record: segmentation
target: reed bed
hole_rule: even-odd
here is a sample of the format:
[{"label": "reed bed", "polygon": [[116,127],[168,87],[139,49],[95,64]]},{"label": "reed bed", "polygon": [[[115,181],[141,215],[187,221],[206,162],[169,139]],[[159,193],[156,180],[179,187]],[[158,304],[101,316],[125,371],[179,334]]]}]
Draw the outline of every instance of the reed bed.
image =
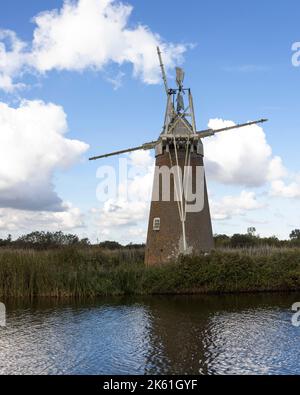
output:
[{"label": "reed bed", "polygon": [[109,251],[91,247],[82,249],[68,248],[44,251],[0,249],[0,295],[2,299],[6,298],[27,297],[48,297],[63,298],[67,297],[82,298],[113,295],[127,295],[209,293],[280,291],[293,291],[300,290],[300,248],[285,248],[263,247],[233,250],[226,249],[218,250],[206,256],[182,257],[176,262],[154,267],[145,267],[143,261],[144,251],[139,249]]},{"label": "reed bed", "polygon": [[259,256],[257,257],[264,256],[271,256],[275,254],[282,253],[287,253],[291,252],[296,251],[298,250],[300,254],[300,248],[298,247],[280,247],[274,246],[266,245],[262,245],[264,244],[256,246],[239,248],[225,247],[221,247],[217,249],[217,251],[227,253],[237,253],[243,256],[253,256],[251,257]]}]

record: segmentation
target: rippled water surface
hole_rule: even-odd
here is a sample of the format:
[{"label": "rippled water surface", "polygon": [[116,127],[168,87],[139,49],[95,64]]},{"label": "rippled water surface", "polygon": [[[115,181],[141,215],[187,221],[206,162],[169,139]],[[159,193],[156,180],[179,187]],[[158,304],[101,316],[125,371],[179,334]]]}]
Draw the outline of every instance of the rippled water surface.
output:
[{"label": "rippled water surface", "polygon": [[7,374],[185,374],[300,374],[300,329],[291,325],[292,314],[291,307],[294,302],[300,301],[300,294],[269,295],[148,297],[150,298],[102,299],[91,302],[64,303],[41,301],[29,303],[21,302],[7,303],[7,328],[0,328],[0,373]]}]

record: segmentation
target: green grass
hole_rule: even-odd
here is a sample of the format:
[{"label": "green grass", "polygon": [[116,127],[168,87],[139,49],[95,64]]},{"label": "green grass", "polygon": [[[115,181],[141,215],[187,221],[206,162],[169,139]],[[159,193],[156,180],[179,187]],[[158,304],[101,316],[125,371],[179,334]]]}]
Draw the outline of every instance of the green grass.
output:
[{"label": "green grass", "polygon": [[266,248],[239,250],[219,250],[207,256],[191,257],[183,257],[176,263],[153,267],[145,267],[143,263],[143,250],[129,250],[107,251],[95,248],[85,249],[65,249],[44,251],[0,250],[0,298],[19,297],[34,297],[41,296],[62,298],[67,297],[91,297],[113,295],[128,295],[199,293],[248,292],[269,291],[289,291],[300,290],[300,249],[288,249]]}]

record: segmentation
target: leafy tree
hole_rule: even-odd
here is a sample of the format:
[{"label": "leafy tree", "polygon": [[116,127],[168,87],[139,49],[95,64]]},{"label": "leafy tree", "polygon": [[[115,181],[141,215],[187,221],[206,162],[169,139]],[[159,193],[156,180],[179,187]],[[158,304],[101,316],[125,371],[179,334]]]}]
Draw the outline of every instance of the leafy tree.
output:
[{"label": "leafy tree", "polygon": [[248,234],[234,234],[231,239],[231,247],[235,248],[239,248],[252,247],[258,244],[258,238],[252,235]]},{"label": "leafy tree", "polygon": [[228,236],[224,234],[217,234],[215,235],[214,236],[215,246],[218,247],[226,247],[230,246],[231,238]]},{"label": "leafy tree", "polygon": [[12,236],[9,234],[7,238],[8,239],[0,239],[0,247],[7,247],[11,245],[12,245]]},{"label": "leafy tree", "polygon": [[89,245],[89,239],[84,239],[80,240],[77,235],[69,234],[65,234],[61,231],[57,232],[40,232],[36,231],[26,235],[19,237],[16,242],[17,246],[25,248],[36,248],[40,249],[51,248],[57,248],[67,246],[85,245]]},{"label": "leafy tree", "polygon": [[280,246],[282,244],[281,241],[275,236],[271,236],[273,237],[258,238],[258,240],[259,244],[263,245],[274,246]]},{"label": "leafy tree", "polygon": [[80,240],[79,243],[81,246],[90,246],[91,244],[90,240],[88,238],[84,238]]},{"label": "leafy tree", "polygon": [[296,229],[292,231],[290,235],[290,239],[293,241],[300,241],[300,229]]},{"label": "leafy tree", "polygon": [[145,248],[145,244],[141,244],[131,243],[127,245],[124,247],[127,249],[138,249]]},{"label": "leafy tree", "polygon": [[125,248],[122,245],[117,242],[113,241],[105,241],[100,243],[99,242],[99,246],[104,249],[113,250]]}]

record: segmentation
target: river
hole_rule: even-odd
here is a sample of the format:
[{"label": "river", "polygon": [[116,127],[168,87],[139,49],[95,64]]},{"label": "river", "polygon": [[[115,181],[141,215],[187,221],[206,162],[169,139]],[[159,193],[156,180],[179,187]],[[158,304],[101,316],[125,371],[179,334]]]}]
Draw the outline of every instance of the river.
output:
[{"label": "river", "polygon": [[292,314],[291,307],[293,303],[300,301],[300,294],[290,294],[229,295],[217,296],[170,296],[110,298],[91,301],[63,302],[39,300],[30,303],[21,300],[6,303],[7,312],[6,327],[0,329],[0,374],[86,374],[90,375],[109,374],[300,374],[300,327],[293,326],[291,322]]}]

